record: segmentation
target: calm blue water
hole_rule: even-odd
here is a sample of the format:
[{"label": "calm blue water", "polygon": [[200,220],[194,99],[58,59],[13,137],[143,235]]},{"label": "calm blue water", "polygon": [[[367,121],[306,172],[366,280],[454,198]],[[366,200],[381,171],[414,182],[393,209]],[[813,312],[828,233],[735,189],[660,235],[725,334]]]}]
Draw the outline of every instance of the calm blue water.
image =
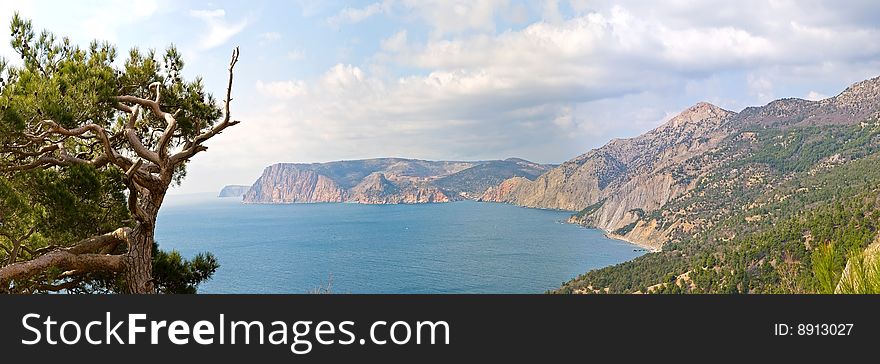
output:
[{"label": "calm blue water", "polygon": [[200,286],[201,293],[307,293],[331,280],[333,293],[542,293],[585,271],[629,260],[641,254],[634,245],[606,238],[599,231],[562,223],[570,213],[522,208],[503,204],[469,202],[411,205],[309,204],[285,205],[244,205],[237,199],[220,199],[207,196],[170,196],[159,216],[156,237],[162,249],[176,249],[189,258],[202,250],[213,252],[221,264],[213,279]]}]

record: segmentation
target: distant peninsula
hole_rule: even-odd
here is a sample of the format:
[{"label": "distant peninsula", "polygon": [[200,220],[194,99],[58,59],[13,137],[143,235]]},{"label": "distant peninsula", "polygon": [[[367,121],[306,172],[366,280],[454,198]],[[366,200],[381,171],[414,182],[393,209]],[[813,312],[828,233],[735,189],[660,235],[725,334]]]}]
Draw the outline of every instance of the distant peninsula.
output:
[{"label": "distant peninsula", "polygon": [[242,197],[249,190],[251,186],[243,185],[227,185],[219,192],[218,197],[224,198],[229,197]]},{"label": "distant peninsula", "polygon": [[398,158],[377,158],[371,159],[338,161],[323,163],[281,163],[268,166],[252,186],[228,186],[220,193],[242,193],[244,203],[259,204],[315,203],[324,202],[349,202],[369,204],[428,203],[478,199],[489,189],[507,179],[517,177],[533,180],[556,166],[540,164],[517,158],[482,161],[433,161]]}]

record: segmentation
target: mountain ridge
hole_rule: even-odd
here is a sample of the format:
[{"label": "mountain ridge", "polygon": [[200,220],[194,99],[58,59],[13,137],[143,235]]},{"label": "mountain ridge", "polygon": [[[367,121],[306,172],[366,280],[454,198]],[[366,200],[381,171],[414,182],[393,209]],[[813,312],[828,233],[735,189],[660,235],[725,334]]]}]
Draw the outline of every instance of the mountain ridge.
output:
[{"label": "mountain ridge", "polygon": [[491,185],[513,176],[524,176],[533,178],[549,169],[550,165],[542,165],[518,159],[479,161],[434,161],[399,158],[376,158],[370,159],[337,161],[322,163],[279,163],[268,166],[257,181],[253,184],[243,198],[243,203],[303,203],[326,202],[352,202],[370,204],[427,203],[446,202],[464,199],[476,199]]},{"label": "mountain ridge", "polygon": [[658,227],[643,219],[647,212],[655,211],[696,188],[700,177],[731,161],[729,156],[711,154],[715,150],[731,142],[731,138],[742,137],[768,129],[780,130],[816,126],[838,126],[855,125],[864,120],[880,117],[880,76],[851,85],[836,96],[817,101],[790,98],[775,100],[763,106],[749,107],[737,113],[703,101],[691,106],[661,125],[634,138],[616,139],[565,162],[533,180],[510,178],[483,194],[480,201],[509,203],[527,207],[582,211],[589,209],[591,213],[574,215],[570,222],[605,230],[610,236],[630,241],[654,250],[660,249],[670,238],[669,227]]}]

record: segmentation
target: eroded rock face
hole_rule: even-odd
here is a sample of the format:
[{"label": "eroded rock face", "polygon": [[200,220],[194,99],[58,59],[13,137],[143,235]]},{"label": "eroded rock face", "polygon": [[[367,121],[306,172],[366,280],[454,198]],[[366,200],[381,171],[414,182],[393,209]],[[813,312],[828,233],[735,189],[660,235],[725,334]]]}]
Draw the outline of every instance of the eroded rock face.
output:
[{"label": "eroded rock face", "polygon": [[690,221],[687,217],[672,219],[672,223],[658,224],[646,215],[652,212],[675,214],[662,208],[670,202],[694,190],[699,179],[734,159],[738,155],[718,153],[721,145],[746,144],[755,138],[754,130],[824,125],[853,125],[880,117],[880,77],[856,83],[837,96],[819,101],[796,99],[781,99],[760,107],[749,107],[737,114],[706,103],[697,103],[659,127],[635,138],[613,140],[607,144],[568,161],[533,180],[511,178],[488,190],[480,197],[481,201],[504,202],[530,207],[559,209],[582,212],[571,217],[570,222],[604,229],[612,236],[622,238],[655,249],[667,242],[672,231],[690,231],[700,221]]},{"label": "eroded rock face", "polygon": [[353,202],[370,204],[425,203],[448,202],[454,199],[472,199],[483,194],[491,181],[501,181],[512,176],[525,176],[534,178],[551,167],[516,159],[497,161],[459,162],[411,160],[399,158],[382,158],[376,159],[306,164],[278,164],[267,167],[242,200],[246,203],[299,203],[322,202]]},{"label": "eroded rock face", "polygon": [[628,139],[615,139],[604,146],[566,162],[532,181],[520,178],[508,179],[497,187],[489,190],[480,199],[484,201],[505,202],[530,207],[547,208],[578,211],[603,200],[603,205],[590,215],[590,225],[612,231],[631,223],[636,219],[628,212],[635,209],[654,210],[689,188],[689,180],[676,178],[674,167],[677,163],[710,149],[728,134],[720,128],[734,113],[707,103],[700,103],[686,110],[663,125],[639,137]]},{"label": "eroded rock face", "polygon": [[244,203],[301,203],[324,202],[345,202],[346,191],[338,186],[334,181],[325,176],[318,174],[314,171],[301,168],[291,164],[277,164],[266,168],[263,174],[253,185],[243,199]]},{"label": "eroded rock face", "polygon": [[451,200],[439,189],[426,183],[411,182],[406,180],[398,180],[399,185],[391,181],[382,173],[372,173],[350,191],[349,201],[368,204],[395,204],[404,203],[408,204],[449,202]]}]

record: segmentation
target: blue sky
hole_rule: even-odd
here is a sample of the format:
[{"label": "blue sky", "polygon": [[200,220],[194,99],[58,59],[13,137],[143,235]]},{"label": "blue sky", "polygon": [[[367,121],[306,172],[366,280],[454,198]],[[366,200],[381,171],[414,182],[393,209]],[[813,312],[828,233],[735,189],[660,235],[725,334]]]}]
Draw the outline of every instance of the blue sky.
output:
[{"label": "blue sky", "polygon": [[[540,162],[560,163],[618,137],[631,137],[651,129],[693,104],[704,100],[734,111],[785,97],[817,99],[835,95],[853,82],[880,75],[880,3],[872,1],[736,1],[532,1],[494,0],[452,1],[394,0],[366,1],[140,1],[19,1],[0,4],[0,18],[8,20],[16,9],[34,21],[36,27],[67,35],[80,44],[97,38],[117,44],[121,52],[133,47],[163,49],[172,42],[184,53],[186,76],[202,75],[213,93],[222,94],[229,53],[238,44],[242,53],[236,76],[233,116],[243,122],[208,143],[210,150],[193,160],[186,182],[173,193],[215,191],[226,184],[251,184],[268,164],[279,162],[309,162],[393,156],[427,159],[475,160],[520,157]],[[0,47],[1,56],[15,59],[6,39]]]}]

